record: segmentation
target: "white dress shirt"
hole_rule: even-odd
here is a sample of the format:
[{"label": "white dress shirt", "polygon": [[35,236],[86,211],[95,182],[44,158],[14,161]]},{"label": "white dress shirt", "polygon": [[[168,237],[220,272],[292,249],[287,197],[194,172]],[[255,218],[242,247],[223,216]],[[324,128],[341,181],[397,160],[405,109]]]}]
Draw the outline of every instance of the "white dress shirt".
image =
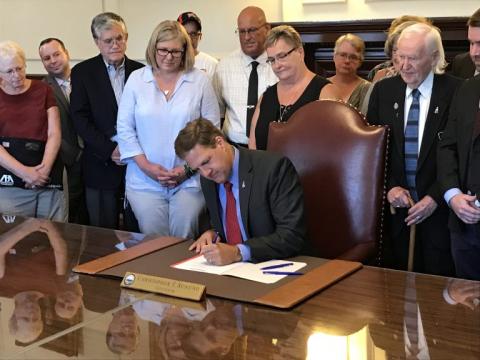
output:
[{"label": "white dress shirt", "polygon": [[214,86],[219,102],[221,115],[225,117],[223,128],[224,132],[229,139],[234,142],[244,144],[248,144],[248,137],[246,133],[246,121],[249,77],[252,68],[251,61],[257,61],[259,64],[257,68],[258,78],[258,95],[261,96],[268,87],[279,81],[272,69],[270,65],[266,63],[267,55],[265,52],[255,59],[247,56],[239,49],[219,61],[214,77]]},{"label": "white dress shirt", "polygon": [[[421,145],[426,122],[432,93],[434,76],[433,72],[431,72],[420,85],[418,88],[421,94],[419,98],[420,112],[419,110],[418,147],[418,154],[420,153]],[[406,89],[404,113],[404,128],[406,128],[409,110],[413,100],[412,93],[413,89],[407,86]]]}]

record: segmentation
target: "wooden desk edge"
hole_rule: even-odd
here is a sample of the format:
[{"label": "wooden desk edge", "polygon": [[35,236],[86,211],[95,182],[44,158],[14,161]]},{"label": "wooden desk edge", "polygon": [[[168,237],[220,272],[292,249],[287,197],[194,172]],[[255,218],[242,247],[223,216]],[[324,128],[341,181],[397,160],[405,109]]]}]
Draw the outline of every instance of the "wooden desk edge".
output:
[{"label": "wooden desk edge", "polygon": [[259,298],[254,300],[254,303],[285,309],[288,309],[299,303],[309,297],[350,275],[363,267],[362,263],[342,260],[331,260],[326,263],[318,267],[296,279],[278,288]]}]

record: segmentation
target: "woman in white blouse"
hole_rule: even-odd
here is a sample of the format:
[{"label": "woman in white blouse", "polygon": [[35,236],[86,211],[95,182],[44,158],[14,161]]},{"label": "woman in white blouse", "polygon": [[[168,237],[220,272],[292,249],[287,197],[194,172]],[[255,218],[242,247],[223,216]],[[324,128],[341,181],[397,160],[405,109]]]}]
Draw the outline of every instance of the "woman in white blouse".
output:
[{"label": "woman in white blouse", "polygon": [[198,175],[191,176],[183,161],[175,155],[174,141],[179,131],[190,121],[202,117],[219,126],[219,108],[214,91],[206,75],[201,71],[194,68],[194,52],[188,35],[182,25],[175,21],[163,21],[153,30],[146,52],[147,66],[132,73],[125,86],[119,108],[117,122],[118,142],[122,160],[127,164],[126,183],[126,195],[138,220],[141,232],[148,234],[168,235],[189,238],[197,238],[199,231],[199,217],[204,209],[204,200],[200,187]]}]

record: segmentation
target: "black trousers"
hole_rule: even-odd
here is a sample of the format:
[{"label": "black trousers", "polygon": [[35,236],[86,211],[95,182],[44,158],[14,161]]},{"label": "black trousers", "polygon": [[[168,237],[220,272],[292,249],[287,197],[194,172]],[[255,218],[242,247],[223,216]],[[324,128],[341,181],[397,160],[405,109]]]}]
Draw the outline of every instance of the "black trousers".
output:
[{"label": "black trousers", "polygon": [[69,222],[74,223],[85,225],[89,225],[88,215],[85,197],[85,193],[83,181],[82,176],[82,169],[81,162],[78,161],[70,166],[66,166],[67,176],[68,189],[69,201]]},{"label": "black trousers", "polygon": [[112,190],[88,188],[87,186],[86,191],[86,202],[90,221],[89,225],[114,229],[120,229],[133,232],[139,232],[138,223],[131,208],[128,203],[124,208],[124,192],[121,188]]},{"label": "black trousers", "polygon": [[474,280],[480,280],[480,228],[478,224],[473,225],[465,224],[465,230],[462,232],[451,232],[452,246],[452,253],[454,260],[457,277]]}]

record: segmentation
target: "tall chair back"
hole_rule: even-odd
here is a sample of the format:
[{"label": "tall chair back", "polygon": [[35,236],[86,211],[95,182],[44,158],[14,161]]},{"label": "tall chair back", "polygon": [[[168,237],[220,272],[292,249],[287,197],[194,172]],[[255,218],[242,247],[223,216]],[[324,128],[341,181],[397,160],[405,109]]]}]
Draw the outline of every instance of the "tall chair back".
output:
[{"label": "tall chair back", "polygon": [[267,150],[283,154],[291,160],[299,174],[304,191],[306,215],[310,255],[373,263],[380,262],[381,247],[383,231],[383,204],[385,196],[385,174],[387,150],[388,128],[368,125],[364,117],[352,107],[340,101],[320,100],[305,105],[294,113],[287,123],[270,123]]}]

